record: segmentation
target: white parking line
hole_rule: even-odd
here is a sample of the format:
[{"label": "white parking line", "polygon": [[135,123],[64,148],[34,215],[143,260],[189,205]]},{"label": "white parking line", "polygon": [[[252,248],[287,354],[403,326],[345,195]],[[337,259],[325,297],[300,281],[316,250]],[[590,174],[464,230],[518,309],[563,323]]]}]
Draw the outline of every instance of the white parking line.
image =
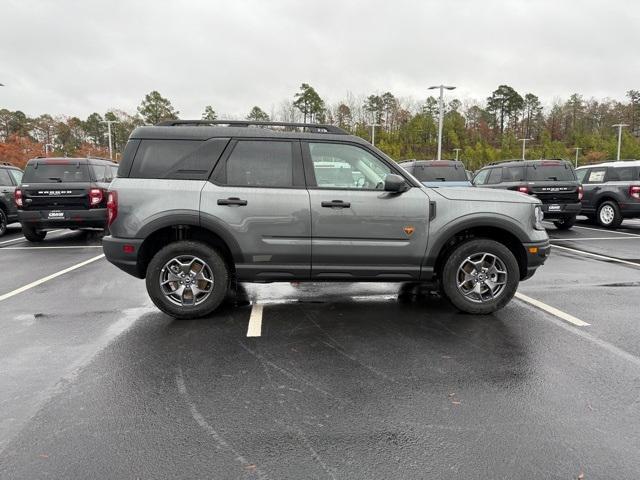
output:
[{"label": "white parking line", "polygon": [[600,237],[578,238],[550,238],[550,242],[561,241],[571,242],[578,241],[591,241],[614,240],[621,240],[625,241],[632,240],[639,240],[640,236],[634,237],[630,237],[632,238],[626,237]]},{"label": "white parking line", "polygon": [[576,228],[590,230],[602,232],[613,233],[623,235],[640,237],[640,235],[638,234],[630,233],[626,232],[622,232],[615,230],[608,230],[597,228],[591,227],[587,227],[575,225],[574,226],[573,228]]},{"label": "white parking line", "polygon": [[0,296],[0,302],[5,300],[21,293],[67,273],[74,270],[91,263],[104,258],[104,254],[101,254],[67,268],[60,271],[47,276],[7,293]]},{"label": "white parking line", "polygon": [[575,253],[606,260],[629,265],[636,267],[640,267],[640,263],[634,262],[629,261],[617,258],[593,253],[567,247],[558,245],[554,245],[554,249],[558,249],[570,251]]},{"label": "white parking line", "polygon": [[71,249],[94,248],[104,248],[99,245],[95,246],[91,245],[78,245],[76,246],[44,246],[22,247],[8,247],[0,248],[0,252],[7,250],[30,250],[59,249]]},{"label": "white parking line", "polygon": [[[14,242],[23,241],[27,239],[23,236],[18,238],[17,238],[0,242],[0,245],[6,244]],[[52,230],[47,233],[55,233],[64,231],[66,230],[60,229],[56,230]]]},{"label": "white parking line", "polygon": [[590,324],[579,319],[569,314],[549,305],[518,292],[516,292],[515,297],[520,300],[538,308],[560,319],[579,327],[589,326]]},{"label": "white parking line", "polygon": [[254,303],[252,309],[250,316],[247,333],[246,337],[261,337],[262,322],[263,310],[264,306],[261,304]]}]

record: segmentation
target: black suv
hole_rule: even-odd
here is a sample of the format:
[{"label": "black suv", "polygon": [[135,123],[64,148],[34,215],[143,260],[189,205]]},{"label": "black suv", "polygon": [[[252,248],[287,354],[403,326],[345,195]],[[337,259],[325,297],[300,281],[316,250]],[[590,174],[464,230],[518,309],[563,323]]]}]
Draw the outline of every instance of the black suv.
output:
[{"label": "black suv", "polygon": [[21,185],[15,191],[15,201],[18,208],[18,217],[23,229],[23,233],[26,239],[33,242],[38,242],[44,239],[48,230],[62,228],[77,229],[92,228],[105,229],[107,223],[106,194],[109,184],[117,172],[118,165],[108,160],[89,158],[35,158],[27,163]]},{"label": "black suv", "polygon": [[572,166],[569,162],[562,160],[530,160],[525,161],[515,160],[491,164],[477,171],[472,183],[478,187],[496,188],[512,190],[531,195],[541,200],[545,219],[551,220],[558,229],[565,230],[569,229],[575,224],[576,216],[580,213],[583,190]]},{"label": "black suv", "polygon": [[0,164],[0,237],[6,233],[7,225],[18,220],[16,207],[13,198],[14,192],[16,188],[20,183],[22,176],[22,171],[18,168],[9,163],[4,162]]},{"label": "black suv", "polygon": [[619,227],[624,218],[640,218],[640,160],[624,161],[610,162],[577,168],[576,173],[578,178],[584,186],[584,197],[582,201],[582,211],[589,219],[597,221],[602,227],[615,228]]},{"label": "black suv", "polygon": [[446,187],[471,187],[464,164],[460,161],[442,160],[403,160],[397,163],[407,171],[420,181],[424,185],[431,188]]}]

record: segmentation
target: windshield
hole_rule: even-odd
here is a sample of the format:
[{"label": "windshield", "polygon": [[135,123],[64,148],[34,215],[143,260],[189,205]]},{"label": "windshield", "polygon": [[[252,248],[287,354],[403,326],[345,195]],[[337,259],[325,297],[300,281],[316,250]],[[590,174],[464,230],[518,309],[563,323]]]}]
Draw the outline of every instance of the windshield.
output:
[{"label": "windshield", "polygon": [[575,181],[576,179],[574,172],[566,163],[556,163],[548,164],[542,163],[540,164],[532,165],[527,167],[527,181]]},{"label": "windshield", "polygon": [[419,165],[415,165],[413,172],[413,175],[422,182],[429,181],[467,181],[466,171],[462,168],[457,168],[453,165],[449,166],[439,166]]},{"label": "windshield", "polygon": [[36,162],[27,165],[24,174],[23,183],[63,183],[86,182],[90,182],[89,172],[86,164],[72,163],[46,163]]}]

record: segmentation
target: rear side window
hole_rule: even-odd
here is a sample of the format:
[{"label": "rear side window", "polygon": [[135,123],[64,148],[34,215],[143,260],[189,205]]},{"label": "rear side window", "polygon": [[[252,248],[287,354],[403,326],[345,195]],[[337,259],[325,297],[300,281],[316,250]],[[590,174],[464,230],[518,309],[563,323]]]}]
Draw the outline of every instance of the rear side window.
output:
[{"label": "rear side window", "polygon": [[611,180],[618,181],[630,181],[639,180],[638,171],[635,167],[620,167],[611,169],[610,173],[613,173]]},{"label": "rear side window", "polygon": [[23,176],[23,172],[19,170],[9,169],[11,170],[8,170],[10,175],[12,176],[14,180],[16,185],[20,185]]},{"label": "rear side window", "polygon": [[217,161],[229,140],[220,138],[206,141],[194,140],[141,140],[135,156],[129,177],[138,178],[177,179],[198,180],[207,179],[209,173]]},{"label": "rear side window", "polygon": [[12,185],[12,182],[8,172],[6,169],[0,169],[0,186],[7,186]]},{"label": "rear side window", "polygon": [[576,176],[579,182],[583,183],[585,179],[585,177],[588,171],[587,169],[583,169],[579,170],[575,170]]},{"label": "rear side window", "polygon": [[72,162],[55,162],[46,161],[38,161],[30,163],[26,166],[23,178],[23,183],[67,183],[90,182],[89,170],[86,163]]},{"label": "rear side window", "polygon": [[466,181],[467,179],[466,172],[464,168],[451,165],[452,166],[440,166],[420,165],[416,165],[413,174],[418,180],[423,181],[435,182],[436,181]]},{"label": "rear side window", "polygon": [[241,140],[238,141],[226,162],[225,177],[222,183],[233,186],[272,187],[293,187],[293,165],[294,159],[292,142],[284,141],[263,141]]},{"label": "rear side window", "polygon": [[492,168],[487,181],[487,184],[496,184],[501,183],[502,179],[502,169],[503,168],[500,167],[496,168]]},{"label": "rear side window", "polygon": [[575,175],[571,167],[565,163],[543,163],[527,166],[527,180],[532,182],[539,181],[575,181],[576,179]]}]

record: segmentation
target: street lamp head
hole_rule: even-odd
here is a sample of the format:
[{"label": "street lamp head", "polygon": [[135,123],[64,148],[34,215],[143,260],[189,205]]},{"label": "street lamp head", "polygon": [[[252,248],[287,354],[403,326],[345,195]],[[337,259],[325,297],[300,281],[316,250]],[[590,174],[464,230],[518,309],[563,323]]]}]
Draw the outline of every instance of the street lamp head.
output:
[{"label": "street lamp head", "polygon": [[437,85],[436,86],[432,86],[428,87],[429,90],[433,89],[437,89],[444,88],[442,89],[452,90],[456,88],[455,86]]}]

